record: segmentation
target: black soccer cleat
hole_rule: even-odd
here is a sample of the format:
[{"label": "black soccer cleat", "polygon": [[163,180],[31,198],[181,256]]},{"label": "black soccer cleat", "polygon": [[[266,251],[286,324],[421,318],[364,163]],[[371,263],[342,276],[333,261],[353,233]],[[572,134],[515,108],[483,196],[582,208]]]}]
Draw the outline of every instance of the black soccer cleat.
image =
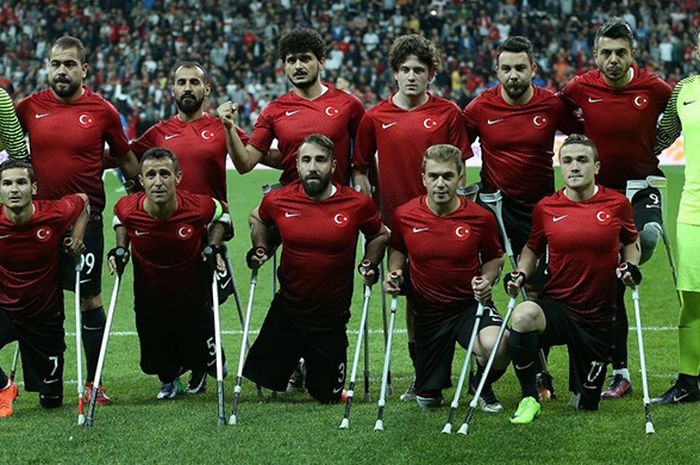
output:
[{"label": "black soccer cleat", "polygon": [[696,387],[695,389],[682,387],[677,380],[672,387],[665,392],[662,396],[651,399],[651,404],[665,405],[695,402],[700,400],[700,390]]}]

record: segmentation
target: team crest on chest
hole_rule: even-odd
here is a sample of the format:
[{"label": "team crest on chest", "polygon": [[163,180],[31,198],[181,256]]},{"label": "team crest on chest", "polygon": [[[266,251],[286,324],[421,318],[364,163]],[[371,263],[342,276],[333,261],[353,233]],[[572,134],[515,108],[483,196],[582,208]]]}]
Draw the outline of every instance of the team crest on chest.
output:
[{"label": "team crest on chest", "polygon": [[189,224],[181,224],[177,226],[176,233],[178,239],[182,240],[186,240],[192,237],[194,231],[193,227]]},{"label": "team crest on chest", "polygon": [[205,129],[200,132],[201,139],[202,138],[205,142],[210,143],[214,140],[215,136],[215,133],[210,130],[206,129]]},{"label": "team crest on chest", "polygon": [[436,131],[439,125],[438,121],[430,117],[423,119],[422,125],[425,130],[429,132],[433,132]]},{"label": "team crest on chest", "polygon": [[464,241],[468,240],[471,233],[471,227],[468,225],[463,223],[455,226],[454,230],[454,234],[457,240]]},{"label": "team crest on chest", "polygon": [[91,113],[87,112],[84,112],[79,115],[78,120],[79,125],[83,128],[86,129],[90,128],[94,125],[94,121],[95,121],[94,117]]},{"label": "team crest on chest", "polygon": [[608,210],[604,209],[601,209],[603,210],[599,210],[596,214],[595,217],[598,223],[602,225],[608,225],[611,221],[612,217]]},{"label": "team crest on chest", "polygon": [[349,218],[346,214],[342,212],[337,212],[333,217],[333,225],[339,228],[344,228],[348,226],[349,222]]},{"label": "team crest on chest", "polygon": [[39,227],[35,232],[35,236],[39,242],[45,242],[49,240],[51,238],[52,234],[52,229],[48,227]]},{"label": "team crest on chest", "polygon": [[324,110],[325,115],[332,119],[338,116],[340,112],[339,109],[332,105],[328,105]]},{"label": "team crest on chest", "polygon": [[547,117],[543,115],[537,114],[539,115],[535,115],[532,119],[532,123],[536,129],[545,129],[548,125],[549,122]]},{"label": "team crest on chest", "polygon": [[649,98],[647,94],[641,93],[640,94],[636,94],[633,99],[633,104],[636,109],[641,110],[647,107],[649,102]]}]

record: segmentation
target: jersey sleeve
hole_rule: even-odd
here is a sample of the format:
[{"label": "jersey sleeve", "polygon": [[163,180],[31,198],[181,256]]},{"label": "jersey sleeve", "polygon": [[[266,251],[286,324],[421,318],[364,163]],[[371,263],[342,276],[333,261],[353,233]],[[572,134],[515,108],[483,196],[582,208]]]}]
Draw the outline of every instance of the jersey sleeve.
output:
[{"label": "jersey sleeve", "polygon": [[149,128],[146,132],[136,139],[130,142],[129,147],[134,153],[136,157],[140,160],[144,153],[149,149],[155,146],[155,138],[157,130],[155,125]]},{"label": "jersey sleeve", "polygon": [[634,223],[632,206],[626,197],[621,196],[619,209],[620,233],[620,240],[622,244],[627,245],[634,243],[637,240],[638,232]]},{"label": "jersey sleeve", "polygon": [[470,102],[465,108],[463,113],[463,117],[466,130],[469,141],[473,143],[479,136],[479,122],[478,118],[479,106],[478,107],[479,98],[477,97]]},{"label": "jersey sleeve", "polygon": [[250,141],[250,139],[246,132],[238,126],[237,125],[235,126],[237,134],[241,141],[244,146],[248,144]]},{"label": "jersey sleeve", "polygon": [[360,194],[358,198],[361,204],[359,211],[360,216],[359,227],[364,236],[369,237],[374,236],[380,232],[382,225],[381,219],[379,217],[376,207],[371,199],[367,196]]},{"label": "jersey sleeve", "polygon": [[117,229],[118,226],[123,226],[126,219],[126,212],[125,207],[128,196],[124,196],[118,201],[116,203],[113,210],[114,216],[112,224],[113,229]]},{"label": "jersey sleeve", "polygon": [[275,134],[271,111],[273,104],[269,104],[260,114],[257,119],[248,143],[254,147],[259,151],[263,153],[267,153],[275,136]]},{"label": "jersey sleeve", "polygon": [[356,135],[360,125],[361,121],[365,114],[365,110],[363,105],[358,98],[352,97],[351,112],[351,116],[349,122],[349,132],[352,139],[354,139]]},{"label": "jersey sleeve", "polygon": [[682,129],[682,125],[678,114],[677,107],[678,97],[686,80],[681,80],[674,88],[667,103],[661,119],[657,127],[656,138],[652,153],[657,156],[668,147],[680,136]]},{"label": "jersey sleeve", "polygon": [[584,130],[583,118],[581,114],[572,106],[565,101],[560,91],[555,96],[557,103],[557,128],[566,135],[575,134],[583,134],[585,129]]},{"label": "jersey sleeve", "polygon": [[122,126],[120,117],[118,111],[109,103],[105,99],[104,104],[106,108],[105,115],[105,138],[110,148],[110,156],[114,158],[122,158],[126,156],[130,149],[126,135]]},{"label": "jersey sleeve", "polygon": [[85,202],[81,197],[76,194],[71,194],[61,198],[58,202],[59,207],[63,216],[63,229],[66,230],[70,228],[75,222],[78,217],[85,207]]},{"label": "jersey sleeve", "polygon": [[406,255],[408,254],[407,248],[404,241],[403,234],[401,208],[394,210],[392,222],[393,228],[391,232],[390,240],[390,244],[392,248],[401,252]]},{"label": "jersey sleeve", "polygon": [[[485,212],[484,216],[483,233],[481,239],[480,248],[481,260],[483,264],[497,258],[502,257],[504,252],[501,246],[495,218],[492,214]],[[519,253],[520,251],[515,252]]]},{"label": "jersey sleeve", "polygon": [[455,104],[452,112],[451,110],[448,120],[448,143],[460,149],[463,161],[474,156],[471,149],[471,145],[467,133],[464,119],[462,114],[458,107]]},{"label": "jersey sleeve", "polygon": [[[541,255],[545,251],[546,239],[543,222],[543,206],[541,200],[535,207],[533,211],[532,224],[527,246],[531,250],[537,255]],[[516,253],[521,251],[513,251]]]},{"label": "jersey sleeve", "polygon": [[575,109],[580,107],[579,103],[579,88],[580,76],[576,76],[564,86],[560,92],[560,97],[566,104]]},{"label": "jersey sleeve", "polygon": [[258,209],[258,213],[260,218],[265,225],[270,225],[274,224],[275,212],[276,208],[274,200],[275,194],[275,190],[262,197],[262,201]]},{"label": "jersey sleeve", "polygon": [[365,113],[360,123],[355,139],[355,150],[353,160],[353,167],[358,169],[363,172],[367,172],[373,162],[375,153],[377,149],[376,144],[376,140],[373,125],[372,118],[369,113]]},{"label": "jersey sleeve", "polygon": [[28,158],[28,150],[24,139],[24,135],[15,110],[12,100],[5,90],[0,88],[0,141],[7,152],[12,159],[21,160]]}]

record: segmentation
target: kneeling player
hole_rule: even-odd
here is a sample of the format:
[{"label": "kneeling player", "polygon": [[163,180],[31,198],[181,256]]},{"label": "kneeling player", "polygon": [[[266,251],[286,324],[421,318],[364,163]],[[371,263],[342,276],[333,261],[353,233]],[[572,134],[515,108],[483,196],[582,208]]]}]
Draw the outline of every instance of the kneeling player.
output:
[{"label": "kneeling player", "polygon": [[[246,257],[250,268],[257,268],[270,257],[270,226],[278,227],[283,247],[278,273],[280,286],[258,336],[251,348],[244,367],[243,375],[258,384],[276,391],[284,391],[299,360],[303,356],[306,366],[306,384],[309,394],[321,403],[337,402],[341,399],[346,376],[347,322],[350,316],[356,246],[359,231],[366,237],[365,258],[372,263],[371,270],[362,276],[368,285],[378,280],[377,265],[381,260],[388,240],[388,230],[384,227],[370,198],[347,187],[331,182],[336,163],[333,142],[324,136],[315,134],[305,138],[298,149],[296,166],[301,182],[287,185],[266,195],[257,209],[252,212],[250,218],[253,247]],[[262,257],[255,256],[255,250],[261,247],[268,252]]]},{"label": "kneeling player", "polygon": [[139,178],[146,192],[124,196],[115,206],[115,219],[116,247],[109,252],[110,271],[121,273],[129,257],[127,249],[130,243],[134,260],[134,307],[141,352],[141,368],[145,374],[156,374],[163,384],[156,399],[173,399],[184,390],[178,376],[189,369],[194,375],[208,370],[213,377],[215,364],[214,323],[211,302],[211,273],[203,260],[202,249],[211,244],[217,252],[215,265],[218,270],[225,270],[223,260],[218,253],[226,223],[231,221],[228,214],[223,212],[225,206],[211,197],[177,190],[182,174],[176,156],[165,148],[152,148],[145,152],[141,161]]},{"label": "kneeling player", "polygon": [[[64,318],[63,293],[58,271],[58,254],[63,242],[63,234],[73,226],[68,249],[76,260],[84,250],[83,239],[88,220],[88,197],[83,194],[68,195],[58,200],[31,200],[38,190],[31,164],[21,161],[9,161],[0,165],[0,192],[4,206],[0,206],[0,314],[0,348],[18,339],[22,361],[26,391],[39,392],[40,405],[46,409],[62,406],[63,392],[62,381],[65,345],[63,324]],[[17,387],[0,368],[0,417],[13,415],[13,404],[18,392]]]},{"label": "kneeling player", "polygon": [[[492,282],[497,279],[499,270],[503,263],[503,254],[494,217],[480,206],[456,195],[457,187],[463,183],[464,171],[460,149],[445,144],[431,146],[424,154],[422,165],[422,179],[428,194],[414,199],[398,208],[394,213],[388,265],[390,273],[399,276],[398,282],[389,275],[384,283],[385,291],[395,294],[399,292],[407,260],[410,267],[411,289],[407,297],[411,302],[415,319],[416,357],[415,361],[417,402],[422,407],[439,407],[442,402],[442,390],[451,386],[451,369],[456,342],[467,348],[475,321],[478,302],[485,306],[474,348],[479,367],[477,378],[481,376],[489,354],[496,342],[497,334],[502,321],[491,301]],[[490,385],[505,372],[508,363],[507,343],[502,343],[479,402],[483,410],[493,412],[503,410]]]},{"label": "kneeling player", "polygon": [[[635,285],[642,279],[638,266],[640,255],[638,236],[633,220],[631,205],[625,197],[616,191],[594,184],[600,165],[594,143],[584,136],[572,135],[562,145],[559,156],[565,188],[537,203],[533,215],[533,226],[528,243],[523,249],[517,272],[507,276],[504,283],[509,294],[516,295],[528,276],[534,271],[538,257],[548,250],[550,279],[546,284],[541,299],[519,304],[513,313],[510,346],[515,371],[521,385],[523,397],[511,423],[531,423],[540,411],[535,381],[537,352],[541,346],[567,345],[569,353],[570,389],[574,394],[574,405],[581,410],[597,410],[608,363],[611,359],[615,316],[617,279],[621,278],[625,285]],[[618,263],[621,243],[623,260],[629,271],[620,274]]]}]

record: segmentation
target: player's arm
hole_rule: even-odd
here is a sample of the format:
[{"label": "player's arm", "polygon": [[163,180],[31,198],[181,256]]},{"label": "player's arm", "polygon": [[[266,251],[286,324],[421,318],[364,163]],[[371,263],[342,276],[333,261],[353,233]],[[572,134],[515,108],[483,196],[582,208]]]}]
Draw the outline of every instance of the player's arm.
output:
[{"label": "player's arm", "polygon": [[117,166],[121,171],[124,176],[128,179],[132,179],[137,177],[139,173],[139,164],[137,159],[133,151],[129,150],[125,156],[116,158],[116,162]]},{"label": "player's arm", "polygon": [[353,152],[353,158],[351,174],[351,178],[354,186],[359,187],[359,191],[370,197],[372,196],[372,188],[368,174],[371,163],[374,163],[374,157],[377,150],[377,145],[371,115],[365,114],[361,120],[356,134]]},{"label": "player's arm", "polygon": [[[358,270],[362,277],[366,285],[371,286],[377,282],[379,275],[379,265],[384,255],[385,250],[389,241],[389,230],[382,224],[378,232],[370,236],[365,234],[366,243],[362,263],[358,266]],[[368,262],[369,260],[369,266],[362,266]]]},{"label": "player's arm", "polygon": [[[251,234],[252,247],[248,252],[246,256],[247,265],[251,268],[258,268],[268,260],[271,253],[269,246],[272,236],[268,225],[260,217],[259,206],[250,212],[249,223]],[[264,250],[264,254],[260,255],[256,253],[259,249]]]},{"label": "player's arm", "polygon": [[82,253],[86,250],[84,243],[84,237],[89,219],[89,200],[86,194],[82,193],[78,193],[77,195],[84,203],[83,208],[74,223],[71,232],[68,249],[69,253],[78,259]]},{"label": "player's arm", "polygon": [[360,170],[360,169],[353,167],[351,174],[353,186],[358,190],[366,195],[371,196],[372,191],[372,187],[367,173]]},{"label": "player's arm", "polygon": [[622,263],[616,271],[617,277],[627,286],[633,287],[641,282],[641,273],[639,270],[639,263],[641,255],[641,248],[639,238],[638,238],[632,243],[628,244],[623,247],[621,255],[622,259]]},{"label": "player's arm", "polygon": [[217,200],[212,198],[215,208],[213,217],[207,229],[207,244],[203,252],[203,258],[211,272],[218,270],[222,272],[226,270],[223,254],[221,247],[227,235],[233,238],[233,229],[230,216],[226,210],[225,205]]},{"label": "player's arm", "polygon": [[235,168],[240,174],[244,174],[252,170],[258,163],[262,161],[265,154],[249,144],[246,147],[241,140],[237,132],[235,122],[237,115],[238,105],[229,101],[222,104],[217,108],[217,112],[225,129],[227,149],[232,159]]},{"label": "player's arm", "polygon": [[117,271],[118,276],[121,276],[128,261],[130,256],[129,251],[129,238],[127,230],[122,224],[118,217],[115,214],[113,221],[113,228],[115,232],[115,247],[108,252],[108,260],[109,272],[112,276]]},{"label": "player's arm", "polygon": [[498,278],[499,274],[504,262],[504,257],[500,256],[492,259],[483,264],[481,268],[481,279],[477,281],[477,277],[472,278],[472,288],[474,292],[475,299],[480,302],[482,302],[490,300],[492,296],[492,286]]},{"label": "player's arm", "polygon": [[407,255],[403,252],[389,245],[387,265],[388,272],[383,283],[383,287],[385,291],[396,295],[400,290],[401,285],[403,281],[403,271],[407,262]]},{"label": "player's arm", "polygon": [[537,264],[539,257],[535,252],[530,249],[528,245],[525,245],[521,253],[517,268],[515,271],[509,274],[504,277],[504,286],[508,295],[515,296],[517,295],[527,279],[527,277],[532,275],[536,269]]},{"label": "player's arm", "polygon": [[675,86],[669,99],[657,128],[655,143],[653,149],[653,155],[660,156],[661,152],[671,145],[680,136],[682,129],[682,125],[677,112],[677,105],[678,97],[685,81],[681,81]]}]

